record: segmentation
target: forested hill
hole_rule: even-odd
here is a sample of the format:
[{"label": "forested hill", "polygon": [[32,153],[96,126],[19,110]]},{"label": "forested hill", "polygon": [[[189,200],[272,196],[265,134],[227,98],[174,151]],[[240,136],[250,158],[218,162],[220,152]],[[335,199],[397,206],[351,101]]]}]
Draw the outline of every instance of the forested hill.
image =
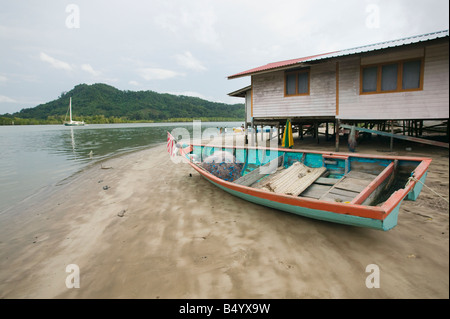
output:
[{"label": "forested hill", "polygon": [[[123,91],[105,84],[79,84],[69,91],[62,93],[58,99],[32,108],[23,109],[17,113],[1,115],[0,124],[10,124],[11,119],[15,119],[17,124],[62,123],[68,110],[69,98],[72,97],[73,120],[84,120],[90,123],[106,123],[142,121],[185,121],[197,119],[216,121],[233,120],[239,121],[244,119],[244,104],[230,104],[212,102],[195,97],[182,96],[158,93],[153,91]],[[27,123],[17,123],[22,119]]]}]

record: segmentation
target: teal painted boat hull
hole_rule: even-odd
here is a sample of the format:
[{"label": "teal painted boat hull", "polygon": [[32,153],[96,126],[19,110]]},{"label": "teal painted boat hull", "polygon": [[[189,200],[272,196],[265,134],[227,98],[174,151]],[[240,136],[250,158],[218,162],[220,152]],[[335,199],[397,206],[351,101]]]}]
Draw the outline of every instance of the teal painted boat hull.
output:
[{"label": "teal painted boat hull", "polygon": [[[320,152],[286,149],[271,149],[276,155],[269,157],[268,149],[246,148],[227,146],[183,145],[179,150],[184,159],[200,174],[218,188],[232,195],[256,204],[305,217],[335,223],[387,231],[393,228],[397,225],[401,203],[405,200],[416,200],[421,191],[431,159],[427,158],[391,156]],[[311,168],[325,166],[329,169],[339,173],[333,173],[333,178],[339,179],[353,169],[356,170],[357,165],[375,166],[379,165],[382,172],[350,202],[336,202],[285,194],[280,194],[240,184],[226,178],[220,178],[199,165],[202,161],[195,163],[193,158],[202,159],[212,155],[217,151],[226,151],[233,155],[236,161],[244,164],[244,169],[253,165],[254,169],[268,163],[272,159],[282,154],[285,167],[289,167],[293,162],[301,161]],[[398,171],[411,174],[404,185],[397,188],[377,205],[367,204],[366,200],[381,188],[385,187],[385,183],[396,175]]]},{"label": "teal painted boat hull", "polygon": [[397,223],[398,213],[398,209],[393,213],[390,214],[388,220],[380,220],[342,214],[337,214],[329,211],[312,209],[300,206],[296,206],[275,202],[262,198],[260,198],[236,191],[234,191],[208,180],[213,184],[219,188],[233,195],[253,203],[298,215],[309,218],[348,225],[371,228],[385,231],[393,228]]}]

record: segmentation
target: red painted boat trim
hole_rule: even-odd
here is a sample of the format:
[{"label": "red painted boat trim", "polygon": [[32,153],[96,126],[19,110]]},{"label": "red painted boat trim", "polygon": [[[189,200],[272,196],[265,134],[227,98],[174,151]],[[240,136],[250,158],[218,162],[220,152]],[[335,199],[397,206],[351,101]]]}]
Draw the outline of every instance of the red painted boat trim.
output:
[{"label": "red painted boat trim", "polygon": [[397,160],[416,161],[422,162],[427,160],[431,163],[431,158],[422,157],[400,156],[391,155],[383,156],[385,155],[368,154],[356,153],[334,152],[329,152],[309,150],[296,149],[278,148],[270,148],[246,146],[242,146],[206,144],[197,144],[193,143],[192,146],[199,146],[217,148],[226,148],[245,149],[273,151],[278,151],[296,153],[304,153],[321,154],[325,157],[333,157],[346,159],[344,158],[349,157],[362,158],[381,159],[392,160],[399,159]]},{"label": "red painted boat trim", "polygon": [[261,190],[255,189],[225,181],[213,175],[192,163],[188,163],[203,176],[213,182],[229,189],[252,196],[284,204],[332,212],[340,214],[352,215],[357,216],[382,220],[386,217],[386,213],[382,208],[340,203],[336,203],[300,197],[293,197],[288,195],[271,193]]},{"label": "red painted boat trim", "polygon": [[[385,203],[381,206],[388,214],[407,196],[409,192],[413,189],[417,182],[410,180],[406,187],[393,193]],[[423,158],[421,163],[416,167],[412,176],[417,179],[420,180],[426,172],[431,162],[431,158]]]},{"label": "red painted boat trim", "polygon": [[336,154],[323,154],[323,157],[326,158],[340,159],[344,159],[344,160],[349,158],[349,156],[348,155]]},{"label": "red painted boat trim", "polygon": [[378,187],[385,181],[387,177],[391,175],[394,170],[394,164],[392,161],[370,184],[354,198],[351,202],[351,204],[362,204],[373,192]]},{"label": "red painted boat trim", "polygon": [[[252,196],[284,204],[308,208],[316,210],[325,211],[336,213],[380,220],[384,220],[401,201],[406,197],[410,190],[415,186],[416,182],[412,181],[403,189],[394,192],[388,200],[381,206],[364,206],[359,204],[349,203],[337,203],[302,197],[293,197],[288,195],[271,193],[261,190],[225,181],[215,176],[193,163],[188,162],[196,171],[209,180],[231,190]],[[342,158],[355,157],[376,159],[393,160],[416,161],[421,162],[415,170],[413,176],[418,179],[424,175],[428,167],[431,162],[431,158],[403,156],[385,156],[368,154],[350,153],[323,152],[310,150],[306,150],[278,148],[267,148],[253,147],[235,146],[200,144],[192,144],[192,146],[198,146],[216,148],[231,148],[240,149],[267,150],[287,152],[306,153],[322,154],[325,157],[331,157]],[[387,168],[382,173],[382,177],[377,177],[377,183],[381,181],[388,176],[383,173]]]}]

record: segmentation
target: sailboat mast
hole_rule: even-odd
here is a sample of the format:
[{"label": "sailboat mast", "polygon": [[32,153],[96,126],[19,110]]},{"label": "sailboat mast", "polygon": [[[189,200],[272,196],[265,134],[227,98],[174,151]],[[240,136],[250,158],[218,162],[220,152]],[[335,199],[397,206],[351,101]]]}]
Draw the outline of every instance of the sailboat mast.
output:
[{"label": "sailboat mast", "polygon": [[70,98],[69,106],[70,116],[70,122],[72,122],[72,111],[71,100],[71,96]]}]

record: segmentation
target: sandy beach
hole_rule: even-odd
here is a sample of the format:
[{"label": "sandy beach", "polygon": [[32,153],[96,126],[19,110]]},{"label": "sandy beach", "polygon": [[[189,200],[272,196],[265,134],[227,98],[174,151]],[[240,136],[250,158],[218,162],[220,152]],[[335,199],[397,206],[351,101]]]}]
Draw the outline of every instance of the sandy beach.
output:
[{"label": "sandy beach", "polygon": [[[249,203],[226,193],[212,185],[186,164],[176,164],[170,161],[164,144],[156,147],[110,159],[93,165],[56,186],[49,192],[20,203],[13,211],[0,216],[0,298],[147,298],[151,299],[244,298],[294,299],[301,298],[375,298],[449,298],[449,208],[447,203],[425,187],[416,202],[406,201],[401,206],[398,225],[388,232],[335,224],[309,219]],[[449,187],[449,149],[396,142],[394,152],[400,155],[426,156],[433,158],[425,184],[448,199]],[[358,144],[358,153],[388,154],[389,142],[385,140],[379,143],[375,141]],[[366,288],[366,265],[376,264],[380,270],[380,288]],[[296,148],[334,151],[334,142],[296,141]],[[66,266],[76,264],[80,271],[80,288],[68,288]],[[340,151],[348,151],[344,144]]]}]

